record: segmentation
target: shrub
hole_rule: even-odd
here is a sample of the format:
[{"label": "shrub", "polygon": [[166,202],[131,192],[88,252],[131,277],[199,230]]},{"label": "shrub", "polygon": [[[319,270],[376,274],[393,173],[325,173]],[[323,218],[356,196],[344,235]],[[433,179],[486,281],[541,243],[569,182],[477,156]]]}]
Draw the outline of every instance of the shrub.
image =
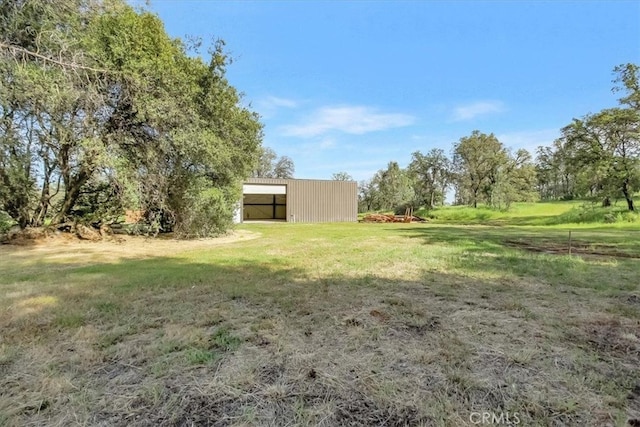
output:
[{"label": "shrub", "polygon": [[210,187],[206,181],[196,181],[186,193],[185,197],[174,203],[177,220],[175,227],[176,233],[181,237],[203,237],[220,235],[232,227],[233,215],[241,196],[239,189],[232,190],[228,187]]},{"label": "shrub", "polygon": [[2,211],[0,211],[0,235],[7,233],[11,227],[17,224],[6,212]]}]

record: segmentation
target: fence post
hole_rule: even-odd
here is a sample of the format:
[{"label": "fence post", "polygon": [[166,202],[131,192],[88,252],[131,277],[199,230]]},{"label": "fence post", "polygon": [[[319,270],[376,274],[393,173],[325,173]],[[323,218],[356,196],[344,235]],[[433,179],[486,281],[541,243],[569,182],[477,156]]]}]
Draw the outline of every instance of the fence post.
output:
[{"label": "fence post", "polygon": [[572,233],[570,229],[569,234],[569,256],[571,256],[572,252]]}]

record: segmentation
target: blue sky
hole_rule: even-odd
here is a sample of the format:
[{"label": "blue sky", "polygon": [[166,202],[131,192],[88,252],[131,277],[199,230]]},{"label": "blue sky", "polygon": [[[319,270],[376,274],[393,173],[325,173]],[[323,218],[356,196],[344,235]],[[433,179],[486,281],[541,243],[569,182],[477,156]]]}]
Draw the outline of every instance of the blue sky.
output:
[{"label": "blue sky", "polygon": [[449,154],[453,143],[475,130],[495,134],[507,147],[533,150],[539,145],[549,145],[573,118],[616,105],[616,95],[611,93],[614,66],[629,62],[640,63],[640,1],[465,1],[447,2],[425,1],[186,1],[152,0],[148,8],[160,15],[170,36],[201,36],[205,41],[222,38],[235,61],[228,69],[229,82],[244,93],[244,102],[263,117],[265,145],[295,160],[297,178],[329,178],[333,172],[346,171],[357,180],[366,179],[393,159],[405,167],[412,152],[443,148]]}]

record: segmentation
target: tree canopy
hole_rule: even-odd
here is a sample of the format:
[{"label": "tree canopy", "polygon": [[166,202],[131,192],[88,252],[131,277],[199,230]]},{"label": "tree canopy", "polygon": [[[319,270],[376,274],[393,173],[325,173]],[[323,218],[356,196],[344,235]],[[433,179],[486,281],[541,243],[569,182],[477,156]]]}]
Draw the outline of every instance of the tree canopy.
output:
[{"label": "tree canopy", "polygon": [[413,179],[416,205],[425,205],[431,208],[438,204],[444,203],[447,189],[451,186],[453,176],[452,171],[451,162],[442,149],[432,149],[425,156],[419,151],[412,153],[411,161],[408,167],[409,173]]},{"label": "tree canopy", "polygon": [[234,203],[239,197],[239,183],[250,174],[257,160],[262,136],[262,127],[256,114],[241,106],[239,93],[224,78],[228,59],[221,41],[210,47],[207,60],[189,55],[184,41],[168,37],[160,19],[152,13],[135,10],[121,0],[61,0],[55,3],[45,0],[2,0],[0,9],[0,206],[23,227],[79,221],[102,223],[114,220],[126,209],[143,210],[148,223],[160,229],[177,231],[183,235],[207,235],[223,231],[231,221]]},{"label": "tree canopy", "polygon": [[353,181],[353,178],[349,173],[343,171],[339,172],[333,173],[331,178],[332,180],[341,181]]},{"label": "tree canopy", "polygon": [[633,195],[640,187],[640,87],[638,81],[638,66],[631,64],[616,66],[613,92],[622,92],[618,107],[605,109],[593,114],[588,114],[579,119],[575,119],[561,130],[561,137],[556,140],[551,147],[539,147],[537,163],[538,185],[541,196],[548,199],[567,199],[579,197],[600,197],[604,205],[609,205],[612,199],[622,197],[625,201],[629,211],[635,210]]},{"label": "tree canopy", "polygon": [[271,178],[277,178],[288,179],[293,178],[295,171],[295,166],[293,160],[287,156],[283,156],[279,157],[274,150],[268,147],[261,147],[259,150],[258,160],[252,172],[252,177]]}]

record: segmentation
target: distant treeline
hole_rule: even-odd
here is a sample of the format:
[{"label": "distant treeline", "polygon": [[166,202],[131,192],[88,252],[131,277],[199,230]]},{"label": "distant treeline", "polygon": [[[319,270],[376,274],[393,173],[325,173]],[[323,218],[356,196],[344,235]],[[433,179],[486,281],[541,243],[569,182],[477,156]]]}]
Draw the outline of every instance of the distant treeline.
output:
[{"label": "distant treeline", "polygon": [[379,170],[371,179],[359,183],[359,211],[394,210],[403,211],[406,206],[430,208],[443,203],[448,192],[454,191],[454,203],[477,207],[479,203],[506,210],[512,202],[542,200],[568,200],[578,198],[599,198],[606,207],[614,199],[624,199],[630,212],[635,210],[633,195],[640,187],[640,84],[638,80],[639,67],[633,63],[616,66],[613,92],[622,93],[618,107],[606,109],[574,120],[561,130],[561,136],[549,147],[538,147],[535,158],[526,150],[509,151],[493,134],[486,134],[476,130],[454,143],[450,157],[441,149],[433,149],[427,153],[414,152],[407,168],[400,168],[397,162],[390,162],[386,169]]}]

